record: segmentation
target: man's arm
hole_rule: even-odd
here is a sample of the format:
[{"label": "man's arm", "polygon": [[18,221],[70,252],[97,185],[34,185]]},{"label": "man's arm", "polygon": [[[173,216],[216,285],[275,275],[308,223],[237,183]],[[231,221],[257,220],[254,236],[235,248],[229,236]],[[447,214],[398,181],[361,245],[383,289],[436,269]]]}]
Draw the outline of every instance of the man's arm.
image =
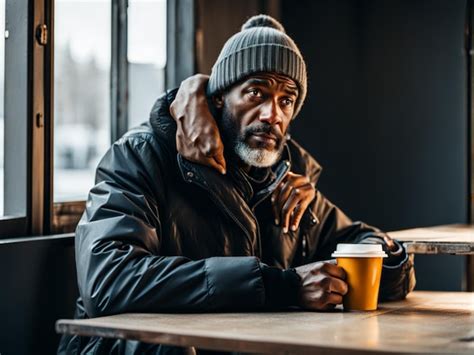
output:
[{"label": "man's arm", "polygon": [[161,256],[160,252],[162,243],[159,201],[155,200],[163,180],[158,164],[157,149],[146,137],[125,138],[113,145],[102,160],[97,170],[96,185],[90,192],[85,212],[76,230],[76,259],[79,290],[89,317],[125,312],[151,312],[170,311],[189,312],[254,309],[264,305],[264,286],[258,259],[254,257],[211,258],[194,261],[182,256]]},{"label": "man's arm", "polygon": [[407,294],[413,290],[416,284],[414,269],[413,256],[409,256],[402,245],[398,242],[392,239],[386,234],[374,227],[361,222],[354,222],[340,209],[332,203],[318,190],[315,199],[312,203],[308,211],[316,218],[318,222],[311,234],[313,239],[316,243],[312,243],[312,250],[310,250],[313,260],[325,260],[330,258],[338,243],[380,243],[389,256],[384,260],[379,298],[382,300],[393,300],[405,298]]},{"label": "man's arm", "polygon": [[205,90],[208,82],[209,76],[201,74],[196,74],[184,80],[181,84],[174,100],[170,106],[170,112],[177,124],[176,140],[178,152],[187,159],[213,168],[223,174],[226,174],[226,162],[224,156],[224,148],[219,131],[218,127],[209,109],[208,103]]}]

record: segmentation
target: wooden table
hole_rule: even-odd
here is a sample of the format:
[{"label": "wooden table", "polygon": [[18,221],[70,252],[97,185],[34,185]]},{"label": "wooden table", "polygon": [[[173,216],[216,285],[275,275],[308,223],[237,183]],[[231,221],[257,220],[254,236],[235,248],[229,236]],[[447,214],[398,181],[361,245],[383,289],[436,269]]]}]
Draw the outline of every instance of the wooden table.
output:
[{"label": "wooden table", "polygon": [[474,225],[452,224],[454,225],[448,225],[424,228],[411,229],[396,231],[388,233],[392,238],[402,241],[406,245],[408,253],[423,254],[446,254],[469,255],[474,255]]},{"label": "wooden table", "polygon": [[344,312],[339,309],[334,312],[308,312],[296,311],[273,313],[227,313],[205,314],[124,314],[85,320],[59,320],[56,324],[56,331],[64,333],[138,340],[146,342],[217,350],[239,351],[278,354],[339,353],[375,353],[474,353],[474,293],[458,292],[412,292],[405,301],[382,303],[377,311],[365,312]]}]

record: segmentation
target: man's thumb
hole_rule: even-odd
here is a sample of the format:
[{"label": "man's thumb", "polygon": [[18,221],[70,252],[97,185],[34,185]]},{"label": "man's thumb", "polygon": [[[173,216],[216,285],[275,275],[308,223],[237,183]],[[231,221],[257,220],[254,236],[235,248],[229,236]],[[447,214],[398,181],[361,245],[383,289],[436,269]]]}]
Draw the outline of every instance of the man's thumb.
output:
[{"label": "man's thumb", "polygon": [[223,175],[226,174],[226,162],[223,153],[223,151],[219,151],[221,152],[216,153],[214,157],[213,157],[216,163],[219,167],[219,170]]}]

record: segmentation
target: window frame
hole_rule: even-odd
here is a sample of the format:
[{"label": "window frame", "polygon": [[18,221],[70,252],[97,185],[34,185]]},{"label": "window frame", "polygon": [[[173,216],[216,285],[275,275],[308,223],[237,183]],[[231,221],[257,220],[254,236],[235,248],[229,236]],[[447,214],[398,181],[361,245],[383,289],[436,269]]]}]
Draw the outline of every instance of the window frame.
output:
[{"label": "window frame", "polygon": [[[10,36],[5,42],[5,122],[11,117],[19,117],[5,125],[5,145],[9,147],[5,152],[4,187],[5,185],[4,201],[5,209],[4,216],[0,217],[0,239],[29,235],[42,231],[43,201],[42,196],[44,189],[44,172],[42,168],[44,141],[43,133],[44,127],[44,112],[42,102],[44,89],[42,79],[44,69],[40,68],[39,73],[33,74],[37,68],[44,64],[44,56],[47,46],[41,46],[36,42],[33,29],[37,27],[39,23],[44,23],[44,1],[18,0],[5,3],[6,14],[5,18],[6,30],[11,30],[16,36]],[[9,85],[10,80],[21,83],[15,86]],[[17,164],[25,157],[26,164]],[[37,125],[35,121],[37,114],[39,119]]]},{"label": "window frame", "polygon": [[110,79],[111,111],[111,144],[128,131],[128,108],[129,104],[128,97],[128,89],[129,85],[128,70],[129,65],[127,56],[128,48],[128,0],[112,0],[111,19],[111,68]]}]

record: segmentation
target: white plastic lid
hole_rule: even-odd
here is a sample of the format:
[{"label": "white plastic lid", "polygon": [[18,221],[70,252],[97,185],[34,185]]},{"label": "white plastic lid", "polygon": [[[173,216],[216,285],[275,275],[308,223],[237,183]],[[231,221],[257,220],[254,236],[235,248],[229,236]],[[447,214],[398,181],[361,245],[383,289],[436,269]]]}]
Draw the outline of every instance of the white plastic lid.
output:
[{"label": "white plastic lid", "polygon": [[384,258],[388,255],[382,250],[382,245],[378,244],[337,244],[336,251],[330,256],[335,257],[380,257]]}]

